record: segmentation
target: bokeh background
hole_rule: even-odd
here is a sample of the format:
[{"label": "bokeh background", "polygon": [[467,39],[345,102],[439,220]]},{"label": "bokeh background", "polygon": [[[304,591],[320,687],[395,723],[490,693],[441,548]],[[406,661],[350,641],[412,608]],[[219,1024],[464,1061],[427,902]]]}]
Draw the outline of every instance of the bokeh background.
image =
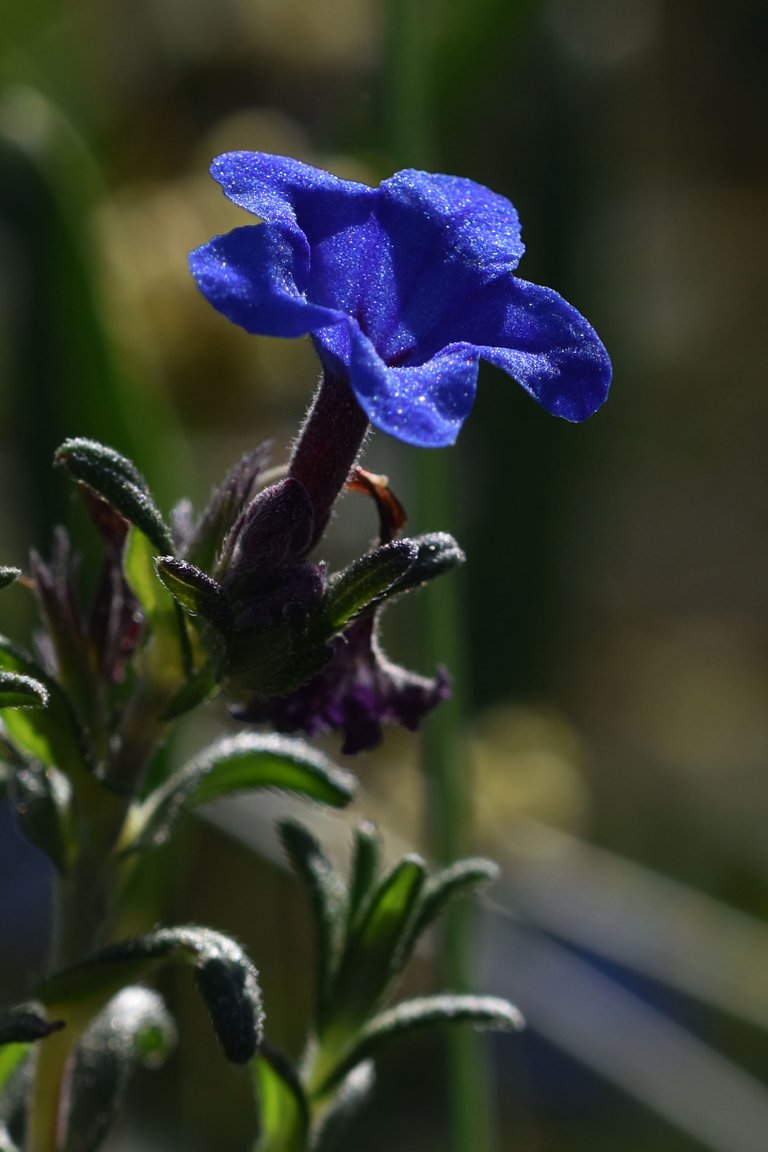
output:
[{"label": "bokeh background", "polygon": [[[166,510],[182,493],[200,501],[227,465],[262,438],[284,459],[317,371],[308,345],[251,339],[205,305],[185,269],[188,249],[244,221],[206,174],[211,157],[232,147],[284,153],[372,183],[407,164],[467,175],[509,196],[519,209],[528,247],[521,274],[558,289],[593,321],[614,358],[615,383],[608,405],[585,427],[566,426],[541,412],[506,378],[483,365],[477,406],[449,460],[451,525],[421,519],[424,454],[375,437],[366,464],[389,475],[417,530],[452,527],[470,557],[458,582],[464,667],[455,670],[466,699],[473,847],[499,858],[505,873],[477,919],[477,986],[517,1001],[531,1023],[527,1035],[493,1044],[494,1090],[503,1152],[761,1152],[768,1124],[768,391],[766,387],[768,10],[762,0],[100,0],[3,0],[0,21],[0,560],[24,566],[29,544],[44,550],[57,520],[82,526],[65,480],[50,468],[54,448],[68,435],[92,435],[135,457]],[[146,876],[135,918],[198,919],[240,936],[263,971],[273,1036],[296,1049],[309,996],[305,910],[270,841],[268,812],[224,805]],[[179,1052],[163,1072],[138,1084],[131,1119],[112,1146],[152,1148],[144,1123],[154,1123],[162,1148],[245,1149],[252,1119],[245,1080],[214,1052],[186,983],[165,988],[183,1023]],[[448,1146],[441,1044],[423,1041],[383,1065],[380,1090],[347,1147],[435,1151]],[[9,996],[41,960],[49,921],[46,871],[5,810],[0,817],[0,982]],[[362,812],[373,812],[396,846],[422,845],[426,818],[414,742],[394,732],[380,752],[360,762]],[[384,638],[392,655],[420,667],[420,604],[393,609]],[[374,532],[369,513],[347,498],[332,543],[342,558]],[[0,604],[2,629],[22,638],[31,621],[22,590],[10,590]],[[426,955],[413,986],[431,983]]]}]

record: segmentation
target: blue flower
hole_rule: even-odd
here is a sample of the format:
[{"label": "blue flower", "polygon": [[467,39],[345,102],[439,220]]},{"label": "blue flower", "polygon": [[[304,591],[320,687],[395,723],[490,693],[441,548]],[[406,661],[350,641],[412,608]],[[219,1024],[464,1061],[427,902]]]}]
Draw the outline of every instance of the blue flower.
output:
[{"label": "blue flower", "polygon": [[589,323],[557,293],[512,275],[524,251],[517,212],[508,200],[469,180],[411,170],[399,172],[376,188],[344,180],[294,160],[260,153],[234,152],[215,159],[211,170],[229,199],[264,221],[216,238],[191,253],[190,266],[202,293],[219,311],[251,333],[283,337],[311,336],[327,372],[347,379],[362,409],[375,426],[405,442],[430,448],[453,443],[473,403],[480,358],[503,369],[549,412],[575,422],[588,418],[605,401],[612,373],[607,353]]}]

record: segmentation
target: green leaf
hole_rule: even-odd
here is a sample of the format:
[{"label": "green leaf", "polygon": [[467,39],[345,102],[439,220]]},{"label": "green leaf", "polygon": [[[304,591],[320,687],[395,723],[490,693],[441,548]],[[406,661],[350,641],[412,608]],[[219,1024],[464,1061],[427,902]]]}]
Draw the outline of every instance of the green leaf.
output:
[{"label": "green leaf", "polygon": [[453,537],[446,533],[431,533],[415,538],[401,538],[374,549],[330,579],[326,603],[326,615],[331,631],[339,631],[361,613],[370,611],[388,599],[422,585],[463,562],[466,557]]},{"label": "green leaf", "polygon": [[184,614],[176,601],[170,597],[157,575],[155,564],[157,550],[152,540],[135,526],[128,533],[124,552],[123,565],[125,578],[137,599],[150,626],[152,635],[148,651],[154,663],[155,679],[158,683],[183,685],[193,670]]},{"label": "green leaf", "polygon": [[262,1036],[263,1018],[258,973],[242,949],[230,938],[210,929],[197,926],[184,926],[156,930],[148,934],[110,945],[77,965],[53,975],[40,989],[39,997],[47,1005],[62,1009],[79,1002],[96,1001],[102,1005],[121,988],[144,978],[159,967],[174,961],[186,962],[194,967],[198,987],[207,1005],[215,1032],[227,1058],[233,1063],[246,1063],[252,1058]]},{"label": "green leaf", "polygon": [[252,1071],[259,1107],[259,1152],[305,1152],[309,1130],[309,1108],[302,1084],[297,1072],[285,1056],[278,1050],[265,1043],[253,1061]]},{"label": "green leaf", "polygon": [[120,1112],[129,1082],[136,1068],[141,1066],[158,1067],[171,1052],[176,1043],[176,1029],[160,996],[147,988],[131,986],[124,989],[110,1000],[89,1026],[77,1044],[68,1083],[66,1125],[63,1152],[96,1152],[111,1129]]},{"label": "green leaf", "polygon": [[377,878],[381,851],[381,841],[378,831],[373,823],[367,821],[360,824],[355,828],[349,884],[347,931],[352,933],[362,912],[363,914]]},{"label": "green leaf", "polygon": [[450,534],[442,532],[434,532],[411,539],[410,543],[416,547],[416,555],[412,564],[399,580],[394,591],[400,594],[422,585],[463,563],[467,557],[456,541]]},{"label": "green leaf", "polygon": [[189,615],[201,617],[225,634],[231,631],[233,624],[233,618],[229,603],[220,584],[198,568],[187,562],[171,556],[156,557],[154,562],[157,575],[174,598]]},{"label": "green leaf", "polygon": [[12,584],[21,574],[21,570],[15,567],[0,565],[0,590]]},{"label": "green leaf", "polygon": [[46,1014],[33,1004],[24,1004],[15,1006],[0,1013],[0,1045],[9,1045],[26,1044],[43,1039],[62,1028],[64,1023],[60,1020],[49,1020]]},{"label": "green leaf", "polygon": [[32,1048],[29,1042],[11,1042],[0,1045],[0,1122],[8,1119],[2,1104],[5,1097],[6,1090],[13,1075],[21,1065]]},{"label": "green leaf", "polygon": [[26,1116],[34,1066],[34,1051],[32,1043],[9,1043],[0,1047],[0,1152],[17,1152],[23,1141]]},{"label": "green leaf", "polygon": [[310,901],[315,928],[316,1015],[318,1020],[323,1019],[327,1011],[331,986],[341,950],[346,907],[345,889],[341,879],[315,838],[305,827],[292,821],[283,821],[279,828],[280,836],[293,868],[304,882]]},{"label": "green leaf", "polygon": [[402,579],[417,557],[418,549],[412,540],[396,540],[373,550],[354,562],[341,572],[334,574],[329,583],[326,604],[326,613],[330,631],[340,631],[347,623],[385,598],[388,591]]},{"label": "green leaf", "polygon": [[420,936],[435,919],[440,916],[449,903],[464,893],[482,884],[490,883],[499,877],[499,868],[494,862],[483,858],[466,858],[434,874],[427,879],[407,935],[403,942],[398,960],[401,967],[407,962]]},{"label": "green leaf", "polygon": [[311,1148],[312,1152],[335,1152],[351,1121],[370,1096],[375,1083],[375,1069],[372,1061],[365,1061],[356,1065],[336,1088],[332,1100],[323,1111],[312,1141]]},{"label": "green leaf", "polygon": [[497,997],[466,995],[437,995],[407,1001],[377,1015],[362,1028],[337,1065],[317,1089],[317,1095],[324,1095],[345,1078],[357,1065],[379,1055],[380,1051],[392,1041],[422,1029],[439,1025],[469,1024],[477,1028],[505,1031],[521,1029],[524,1025],[522,1015],[508,1002]]},{"label": "green leaf", "polygon": [[398,959],[401,945],[406,936],[426,875],[425,863],[418,856],[410,855],[399,861],[378,887],[356,932],[348,942],[331,991],[328,1030],[333,1037],[331,1048],[354,1032],[383,998],[392,980],[399,970]]},{"label": "green leaf", "polygon": [[155,504],[145,480],[134,464],[111,448],[92,440],[80,438],[66,440],[55,454],[55,463],[63,466],[79,481],[85,484],[146,536],[160,553],[171,553],[173,549],[172,535]]},{"label": "green leaf", "polygon": [[61,874],[65,874],[73,863],[77,850],[77,842],[72,810],[72,787],[67,777],[57,769],[33,762],[16,771],[13,782],[13,793],[17,815],[23,831],[27,838],[49,857]]},{"label": "green leaf", "polygon": [[48,695],[46,708],[26,708],[6,712],[3,719],[6,734],[19,751],[51,767],[57,767],[68,772],[74,768],[87,767],[84,752],[84,742],[72,708],[68,699],[56,682],[43,671],[30,656],[5,637],[0,636],[0,670],[27,677],[43,685]]},{"label": "green leaf", "polygon": [[136,808],[129,818],[123,844],[124,850],[158,847],[170,839],[180,819],[191,810],[218,797],[240,791],[273,788],[294,792],[336,807],[345,806],[353,798],[355,782],[352,775],[336,767],[330,759],[301,740],[270,734],[245,733],[218,741],[180,769]]},{"label": "green leaf", "polygon": [[49,697],[46,687],[41,681],[29,676],[0,670],[0,709],[13,708],[44,707],[48,702]]},{"label": "green leaf", "polygon": [[129,532],[126,541],[123,564],[125,578],[137,599],[146,617],[154,622],[160,615],[169,613],[173,602],[169,600],[158,579],[155,568],[156,547],[148,536],[142,531],[134,527]]}]

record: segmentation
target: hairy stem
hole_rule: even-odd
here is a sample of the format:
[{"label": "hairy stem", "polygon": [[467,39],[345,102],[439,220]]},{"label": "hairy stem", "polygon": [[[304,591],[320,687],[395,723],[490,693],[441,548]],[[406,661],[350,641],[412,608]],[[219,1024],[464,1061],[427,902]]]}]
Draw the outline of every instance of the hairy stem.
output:
[{"label": "hairy stem", "polygon": [[312,547],[318,542],[327,525],[333,504],[343,487],[358,457],[368,429],[368,420],[345,378],[324,371],[319,388],[305,422],[299,434],[289,466],[289,474],[304,485],[312,502],[315,519]]}]

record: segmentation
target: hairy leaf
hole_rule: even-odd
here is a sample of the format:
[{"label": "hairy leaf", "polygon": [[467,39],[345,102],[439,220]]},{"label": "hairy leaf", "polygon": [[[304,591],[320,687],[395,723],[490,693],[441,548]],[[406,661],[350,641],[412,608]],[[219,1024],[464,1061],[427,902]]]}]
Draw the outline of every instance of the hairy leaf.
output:
[{"label": "hairy leaf", "polygon": [[323,1019],[329,1007],[329,996],[341,949],[346,907],[345,889],[341,879],[315,838],[305,827],[292,821],[284,821],[280,826],[280,836],[293,867],[304,883],[309,897],[315,925],[316,1013],[318,1020]]},{"label": "hairy leaf", "polygon": [[264,788],[276,788],[298,793],[336,807],[346,805],[354,794],[354,777],[338,768],[325,756],[300,740],[271,734],[246,733],[218,741],[179,770],[137,808],[129,823],[129,837],[123,847],[141,849],[160,846],[171,837],[181,817],[191,810],[218,797],[240,791]]},{"label": "hairy leaf", "polygon": [[383,998],[392,980],[399,970],[398,957],[402,943],[406,936],[426,875],[425,863],[414,854],[401,859],[379,885],[358,928],[347,944],[331,993],[329,1032],[332,1037],[332,1046],[356,1030]]},{"label": "hairy leaf", "polygon": [[331,631],[339,631],[351,620],[362,612],[368,610],[385,598],[389,589],[399,584],[417,557],[418,549],[412,540],[396,540],[369,552],[341,572],[334,575],[329,584],[326,611]]},{"label": "hairy leaf", "polygon": [[482,884],[489,883],[498,877],[499,869],[495,862],[482,858],[466,858],[434,874],[427,879],[407,935],[403,942],[398,960],[401,967],[407,962],[420,936],[433,921],[440,916],[449,903],[464,893]]},{"label": "hairy leaf", "polygon": [[42,685],[47,693],[46,708],[24,708],[7,712],[4,717],[4,725],[8,738],[22,753],[50,766],[66,769],[85,766],[83,739],[72,707],[67,697],[55,681],[26,653],[7,638],[0,636],[0,671],[28,677]]},{"label": "hairy leaf", "polygon": [[62,1028],[64,1023],[60,1020],[49,1020],[46,1014],[33,1004],[24,1004],[15,1006],[0,1013],[0,1045],[15,1044],[25,1044],[43,1039]]},{"label": "hairy leaf", "polygon": [[55,455],[55,462],[63,466],[79,481],[87,486],[148,537],[158,552],[166,554],[174,551],[171,533],[155,504],[145,480],[132,462],[112,449],[95,441],[82,438],[66,440]]},{"label": "hairy leaf", "polygon": [[353,932],[361,913],[364,913],[377,878],[381,849],[380,837],[374,824],[366,820],[355,828],[349,883],[348,914],[347,933]]},{"label": "hairy leaf", "polygon": [[166,1058],[175,1045],[177,1031],[158,993],[142,987],[132,986],[124,989],[111,999],[86,1030],[77,1045],[69,1079],[68,1104],[63,1152],[96,1152],[118,1116],[133,1072],[140,1066],[156,1067]]},{"label": "hairy leaf", "polygon": [[171,556],[156,557],[154,563],[158,577],[181,607],[191,616],[200,616],[222,632],[227,632],[231,629],[233,622],[231,609],[221,586],[218,582],[194,565]]},{"label": "hairy leaf", "polygon": [[44,707],[48,703],[49,695],[45,686],[41,681],[29,676],[7,671],[0,671],[0,709],[15,708]]},{"label": "hairy leaf", "polygon": [[69,1003],[96,997],[102,1004],[120,988],[144,978],[158,967],[173,961],[186,962],[194,967],[199,989],[208,1007],[214,1029],[227,1058],[234,1063],[245,1063],[252,1058],[262,1034],[263,1016],[258,973],[242,949],[230,938],[210,929],[194,925],[159,929],[148,934],[112,944],[78,964],[54,975],[44,984],[39,994],[44,1003],[62,1009]]},{"label": "hairy leaf", "polygon": [[520,1012],[508,1002],[497,997],[466,995],[435,995],[407,1001],[377,1015],[362,1028],[337,1065],[317,1089],[317,1095],[323,1095],[346,1078],[356,1066],[378,1055],[382,1049],[392,1041],[419,1030],[438,1025],[469,1024],[477,1028],[497,1030],[518,1030],[525,1025]]},{"label": "hairy leaf", "polygon": [[21,570],[15,567],[10,566],[0,565],[0,590],[10,585],[21,575]]},{"label": "hairy leaf", "polygon": [[16,771],[13,781],[13,793],[17,815],[22,829],[28,839],[49,857],[60,873],[65,874],[72,865],[77,849],[77,844],[72,812],[72,787],[67,777],[57,769],[33,762]]}]

